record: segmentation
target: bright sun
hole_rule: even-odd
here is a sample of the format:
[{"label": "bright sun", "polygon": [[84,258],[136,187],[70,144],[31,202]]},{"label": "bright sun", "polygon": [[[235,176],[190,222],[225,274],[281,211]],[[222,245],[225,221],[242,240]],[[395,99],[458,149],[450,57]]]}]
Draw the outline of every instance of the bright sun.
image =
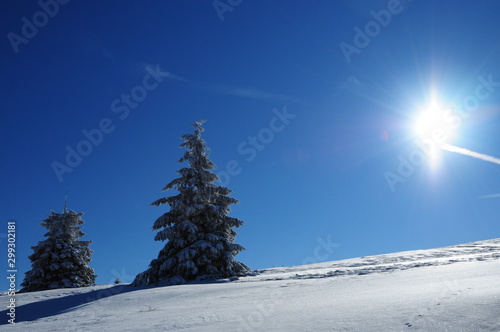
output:
[{"label": "bright sun", "polygon": [[450,115],[450,109],[435,99],[434,97],[426,107],[421,110],[415,122],[415,132],[418,137],[423,140],[429,139],[433,140],[436,144],[448,142],[454,138],[456,134],[456,127],[452,120],[453,119]]},{"label": "bright sun", "polygon": [[448,107],[438,99],[433,97],[425,107],[423,107],[418,111],[414,121],[414,132],[420,146],[425,146],[428,153],[428,156],[431,168],[436,169],[440,163],[442,158],[442,150],[439,145],[450,143],[456,136],[457,132],[457,126],[454,120],[452,108]]}]

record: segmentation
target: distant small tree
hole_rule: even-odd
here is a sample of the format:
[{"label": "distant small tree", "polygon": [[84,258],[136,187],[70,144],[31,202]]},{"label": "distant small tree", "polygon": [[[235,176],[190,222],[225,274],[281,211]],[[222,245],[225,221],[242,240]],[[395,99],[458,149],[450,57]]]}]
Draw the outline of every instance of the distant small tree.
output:
[{"label": "distant small tree", "polygon": [[89,248],[91,241],[79,241],[78,239],[85,235],[81,230],[81,225],[85,222],[81,219],[82,213],[77,213],[71,210],[67,211],[65,207],[63,214],[57,213],[52,211],[50,216],[46,219],[42,221],[41,225],[49,230],[45,235],[46,239],[39,242],[37,246],[32,247],[34,253],[29,256],[32,265],[32,269],[26,273],[25,278],[21,285],[23,291],[37,291],[62,288],[72,288],[90,286],[95,284],[96,276],[93,269],[88,264],[91,260],[91,255],[93,251]]},{"label": "distant small tree", "polygon": [[158,241],[169,240],[159,253],[157,258],[152,260],[147,270],[137,275],[131,286],[162,285],[180,284],[190,280],[223,278],[244,275],[249,271],[249,267],[233,258],[245,247],[234,243],[236,233],[233,228],[243,226],[243,221],[228,216],[231,204],[239,203],[236,199],[229,197],[231,190],[213,183],[219,179],[217,175],[210,171],[216,168],[208,156],[209,149],[201,136],[203,120],[193,123],[194,133],[181,136],[184,142],[179,146],[188,149],[179,162],[188,162],[190,166],[180,169],[177,173],[181,175],[165,186],[163,190],[177,189],[178,195],[162,198],[150,204],[156,207],[167,203],[170,207],[170,211],[164,214],[156,220],[153,226],[153,230],[159,230],[154,239]]}]

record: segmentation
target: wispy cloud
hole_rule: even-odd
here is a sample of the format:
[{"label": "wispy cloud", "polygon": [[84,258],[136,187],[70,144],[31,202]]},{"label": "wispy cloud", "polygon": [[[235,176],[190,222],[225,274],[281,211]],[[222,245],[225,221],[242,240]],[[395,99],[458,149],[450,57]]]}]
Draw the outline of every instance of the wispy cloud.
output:
[{"label": "wispy cloud", "polygon": [[295,102],[299,102],[300,100],[296,98],[289,96],[278,94],[271,93],[251,88],[246,88],[223,86],[206,86],[205,89],[212,92],[222,94],[243,97],[257,99],[277,100],[282,101]]},{"label": "wispy cloud", "polygon": [[347,77],[345,81],[341,84],[341,88],[344,89],[354,89],[360,87],[362,84],[356,77],[351,75],[352,76]]},{"label": "wispy cloud", "polygon": [[478,196],[477,199],[487,199],[496,198],[500,198],[500,193],[498,194],[494,194],[486,195]]},{"label": "wispy cloud", "polygon": [[[206,84],[202,84],[193,82],[189,79],[186,78],[161,69],[162,77],[176,81],[186,83],[189,87],[214,93],[242,97],[246,98],[261,99],[282,101],[291,102],[300,102],[301,100],[297,98],[285,95],[266,92],[261,90],[250,88],[233,87],[220,85]],[[157,68],[157,65],[149,63],[143,62],[141,66],[142,71],[145,71],[147,67]]]},{"label": "wispy cloud", "polygon": [[188,79],[178,75],[176,75],[168,71],[166,71],[162,68],[157,68],[160,66],[156,64],[147,63],[143,62],[145,63],[141,63],[141,69],[143,72],[147,71],[146,68],[154,68],[160,70],[162,78],[163,77],[172,80],[187,83],[192,82]]},{"label": "wispy cloud", "polygon": [[168,72],[168,77],[166,78],[170,79],[183,82],[190,82],[190,80],[181,76],[176,75],[170,72]]},{"label": "wispy cloud", "polygon": [[85,38],[82,45],[84,52],[98,57],[103,57],[111,62],[116,67],[115,55],[110,51],[106,45],[99,36],[95,35],[90,35]]},{"label": "wispy cloud", "polygon": [[342,83],[337,83],[336,90],[333,95],[338,95],[345,91],[349,91],[351,92],[356,91],[363,87],[363,83],[356,77],[352,75],[346,78]]}]

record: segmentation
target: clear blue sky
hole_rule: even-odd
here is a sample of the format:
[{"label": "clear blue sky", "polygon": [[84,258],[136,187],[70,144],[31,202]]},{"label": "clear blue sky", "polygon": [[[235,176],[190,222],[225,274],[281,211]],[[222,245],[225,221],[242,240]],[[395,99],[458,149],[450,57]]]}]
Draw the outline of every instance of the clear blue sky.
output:
[{"label": "clear blue sky", "polygon": [[[46,231],[38,223],[53,211],[62,211],[67,191],[69,208],[84,213],[86,240],[93,240],[93,266],[101,284],[112,282],[117,274],[126,283],[145,269],[165,243],[153,241],[152,223],[169,207],[149,207],[152,201],[175,192],[160,192],[183,165],[177,163],[183,152],[179,136],[190,132],[193,121],[207,118],[205,138],[212,150],[211,157],[220,171],[239,171],[227,184],[241,204],[234,206],[231,215],[245,221],[236,240],[248,249],[236,257],[254,269],[363,256],[496,238],[500,236],[500,165],[444,150],[437,166],[428,161],[405,168],[400,161],[418,157],[414,125],[418,110],[427,104],[433,90],[445,104],[461,105],[466,101],[475,108],[461,115],[455,146],[500,158],[500,82],[500,30],[498,1],[321,1],[236,1],[228,9],[227,0],[220,0],[218,12],[211,1],[73,1],[46,8],[53,16],[47,15],[36,1],[1,2],[0,7],[2,68],[0,136],[2,141],[0,231],[4,258],[1,265],[6,271],[6,221],[17,220],[18,284],[31,266],[27,257]],[[67,147],[86,154],[71,167],[66,164]],[[73,170],[56,175],[54,161]],[[84,130],[94,134],[95,146],[85,142]],[[399,176],[405,182],[387,182],[387,174]],[[336,243],[326,250],[320,246],[324,242]],[[479,88],[482,79],[491,82]],[[94,129],[101,127],[102,139]]]}]

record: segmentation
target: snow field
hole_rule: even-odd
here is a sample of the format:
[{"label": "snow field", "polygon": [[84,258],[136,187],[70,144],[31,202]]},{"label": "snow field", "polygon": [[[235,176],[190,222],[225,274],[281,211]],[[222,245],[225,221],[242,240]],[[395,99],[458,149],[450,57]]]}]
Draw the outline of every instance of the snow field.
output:
[{"label": "snow field", "polygon": [[[17,325],[1,326],[4,331],[260,331],[428,331],[474,332],[479,331],[500,332],[500,239],[437,249],[413,251],[302,266],[277,268],[255,271],[254,275],[237,279],[165,287],[135,288],[124,285],[110,285],[17,294]],[[7,298],[4,293],[0,298],[3,304]],[[6,322],[3,310],[2,325]]]}]

